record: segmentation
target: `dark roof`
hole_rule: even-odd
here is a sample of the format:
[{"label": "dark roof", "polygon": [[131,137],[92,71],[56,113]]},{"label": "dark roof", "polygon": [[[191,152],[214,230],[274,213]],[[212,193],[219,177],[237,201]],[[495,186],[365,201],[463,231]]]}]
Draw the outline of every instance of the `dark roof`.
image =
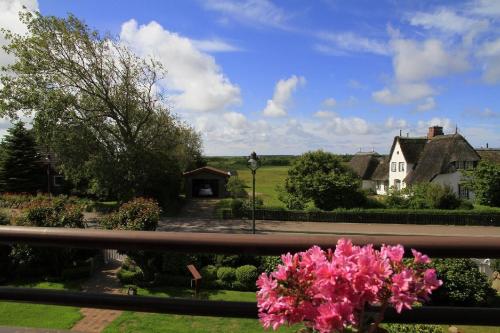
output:
[{"label": "dark roof", "polygon": [[464,137],[459,134],[452,134],[450,135],[440,135],[433,138],[426,144],[422,152],[415,169],[407,175],[404,182],[411,184],[430,181],[439,174],[449,173],[455,171],[452,162],[461,161],[477,161],[481,158],[471,145],[467,141]]},{"label": "dark roof", "polygon": [[388,180],[389,174],[389,158],[379,158],[379,162],[375,170],[372,175],[371,179],[374,180],[379,180],[383,181]]},{"label": "dark roof", "polygon": [[349,162],[349,166],[361,179],[366,180],[370,179],[377,166],[379,162],[377,153],[372,152],[370,153],[359,153],[355,154]]},{"label": "dark roof", "polygon": [[424,149],[428,140],[426,137],[419,138],[413,138],[396,136],[394,139],[389,156],[392,156],[394,150],[397,142],[399,142],[403,155],[407,163],[416,164],[419,160],[420,155]]},{"label": "dark roof", "polygon": [[230,172],[208,166],[205,166],[191,171],[185,172],[184,171],[183,176],[191,176],[196,175],[202,173],[210,173],[226,177],[230,177],[231,176]]},{"label": "dark roof", "polygon": [[476,149],[477,154],[478,153],[482,160],[484,160],[498,164],[500,164],[500,148],[486,148],[484,149]]}]

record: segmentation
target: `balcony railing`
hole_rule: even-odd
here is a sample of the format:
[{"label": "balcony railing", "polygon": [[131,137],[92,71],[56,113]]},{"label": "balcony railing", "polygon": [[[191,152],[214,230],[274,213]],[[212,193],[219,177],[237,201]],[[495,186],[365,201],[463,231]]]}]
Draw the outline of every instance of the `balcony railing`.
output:
[{"label": "balcony railing", "polygon": [[[38,246],[44,246],[133,250],[134,249],[199,253],[237,253],[271,255],[304,250],[313,245],[318,245],[324,248],[333,247],[338,239],[347,236],[329,235],[254,235],[202,233],[110,231],[83,229],[42,228],[3,226],[0,230],[0,243],[10,244],[23,243]],[[157,297],[132,296],[81,292],[56,291],[28,288],[0,287],[0,300],[45,304],[125,310],[147,312],[227,317],[257,318],[256,302],[236,302]],[[370,236],[352,235],[348,237],[356,244],[372,243],[376,246],[383,244],[402,244],[408,249],[415,248],[433,257],[459,257],[500,258],[500,237],[448,236]],[[398,315],[391,309],[386,311],[385,321],[390,322],[483,325],[500,325],[500,308],[475,307],[424,306]]]}]

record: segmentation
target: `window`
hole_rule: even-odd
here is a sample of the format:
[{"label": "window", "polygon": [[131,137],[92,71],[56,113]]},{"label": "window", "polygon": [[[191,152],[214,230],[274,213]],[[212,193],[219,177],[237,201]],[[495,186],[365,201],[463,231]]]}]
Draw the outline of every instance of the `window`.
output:
[{"label": "window", "polygon": [[459,184],[458,188],[459,190],[459,197],[462,199],[469,199],[469,189],[465,187],[464,186]]},{"label": "window", "polygon": [[396,172],[396,162],[392,162],[391,165],[391,170],[392,172]]},{"label": "window", "polygon": [[395,179],[394,182],[394,188],[397,190],[401,190],[401,181],[399,179]]},{"label": "window", "polygon": [[399,171],[405,171],[405,163],[403,162],[399,162]]},{"label": "window", "polygon": [[465,164],[465,169],[473,169],[474,167],[474,162],[472,161],[466,161],[464,162]]}]

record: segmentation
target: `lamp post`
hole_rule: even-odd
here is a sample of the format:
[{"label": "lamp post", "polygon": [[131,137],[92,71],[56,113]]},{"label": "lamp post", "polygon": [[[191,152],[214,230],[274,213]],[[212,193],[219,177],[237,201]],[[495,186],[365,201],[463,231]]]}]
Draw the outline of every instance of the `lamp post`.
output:
[{"label": "lamp post", "polygon": [[50,187],[51,181],[50,176],[51,158],[50,153],[48,153],[45,158],[45,160],[47,164],[47,188],[48,196],[51,197],[51,191]]},{"label": "lamp post", "polygon": [[256,171],[259,167],[259,160],[256,153],[252,152],[248,161],[248,168],[251,170],[252,174],[253,187],[252,194],[253,192],[252,198],[253,202],[252,203],[252,231],[254,235],[256,233],[255,218],[255,179]]}]

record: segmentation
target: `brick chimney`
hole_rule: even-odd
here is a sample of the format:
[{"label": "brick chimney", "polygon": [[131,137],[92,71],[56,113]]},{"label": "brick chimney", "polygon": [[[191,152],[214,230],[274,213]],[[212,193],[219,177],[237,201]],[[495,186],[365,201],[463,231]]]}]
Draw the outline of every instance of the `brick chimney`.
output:
[{"label": "brick chimney", "polygon": [[433,127],[429,127],[427,138],[430,140],[436,136],[445,134],[443,132],[443,127],[439,126],[431,126]]}]

